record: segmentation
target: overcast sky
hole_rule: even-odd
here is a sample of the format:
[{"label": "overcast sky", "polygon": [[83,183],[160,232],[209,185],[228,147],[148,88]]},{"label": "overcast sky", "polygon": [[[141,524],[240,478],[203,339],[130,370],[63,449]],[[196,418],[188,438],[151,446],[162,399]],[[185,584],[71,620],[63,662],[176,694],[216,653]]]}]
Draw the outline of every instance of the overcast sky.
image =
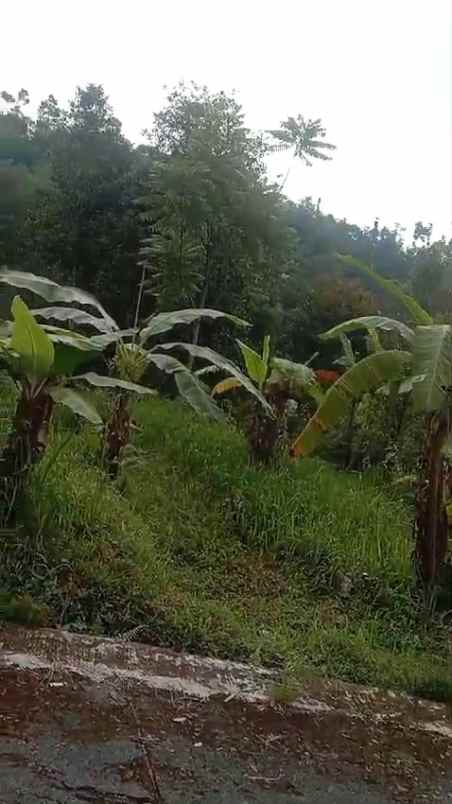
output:
[{"label": "overcast sky", "polygon": [[[235,90],[246,111],[248,125],[259,128],[276,127],[283,118],[300,112],[307,117],[321,117],[328,132],[328,139],[338,145],[333,162],[316,164],[310,169],[294,163],[285,188],[291,198],[321,197],[323,210],[365,226],[377,217],[388,226],[400,222],[411,236],[414,221],[434,222],[434,234],[452,236],[451,0],[307,0],[171,0],[165,3],[148,0],[79,0],[75,3],[59,0],[3,0],[0,58],[0,88],[14,92],[23,86],[29,90],[35,103],[51,92],[62,102],[72,95],[76,84],[103,83],[128,136],[136,141],[164,99],[163,85],[191,79],[215,89]],[[274,157],[270,167],[273,175],[287,170],[287,157]]]}]

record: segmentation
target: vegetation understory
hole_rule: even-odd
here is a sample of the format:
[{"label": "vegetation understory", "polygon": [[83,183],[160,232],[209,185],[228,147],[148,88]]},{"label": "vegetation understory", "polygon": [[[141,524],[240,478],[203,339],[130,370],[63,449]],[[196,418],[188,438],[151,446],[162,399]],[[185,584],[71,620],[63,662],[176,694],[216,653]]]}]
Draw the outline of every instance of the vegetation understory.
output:
[{"label": "vegetation understory", "polygon": [[439,699],[452,699],[449,614],[445,611],[432,613],[416,598],[413,570],[412,511],[397,489],[375,473],[344,472],[316,458],[263,470],[250,465],[245,440],[237,430],[197,417],[179,402],[154,399],[139,402],[134,408],[135,442],[115,482],[98,466],[99,436],[90,426],[80,426],[63,413],[56,420],[51,447],[33,472],[17,526],[1,532],[0,605],[2,619],[111,635],[217,656],[262,663],[280,668],[282,682],[316,674],[400,689]]}]

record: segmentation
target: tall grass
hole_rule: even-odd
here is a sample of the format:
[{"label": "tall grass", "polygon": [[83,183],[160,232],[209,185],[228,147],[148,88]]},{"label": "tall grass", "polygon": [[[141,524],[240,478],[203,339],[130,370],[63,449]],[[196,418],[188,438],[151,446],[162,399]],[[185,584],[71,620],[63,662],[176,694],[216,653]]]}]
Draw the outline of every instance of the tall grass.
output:
[{"label": "tall grass", "polygon": [[3,589],[15,595],[22,593],[30,594],[49,605],[58,621],[94,627],[112,633],[137,624],[140,610],[143,614],[166,585],[167,575],[166,560],[155,540],[152,525],[131,509],[127,502],[94,464],[93,441],[88,431],[69,440],[66,432],[60,433],[44,460],[34,471],[27,497],[23,502],[21,524],[15,531],[0,532],[1,547],[4,559],[0,567],[0,581]]},{"label": "tall grass", "polygon": [[179,474],[203,487],[211,502],[213,497],[222,501],[227,524],[231,530],[236,530],[247,545],[305,559],[307,566],[327,568],[361,576],[365,573],[374,578],[379,578],[391,588],[407,588],[412,584],[410,512],[402,502],[389,497],[378,477],[340,472],[323,461],[308,459],[293,465],[287,463],[276,471],[262,470],[249,465],[246,445],[238,432],[198,418],[176,403],[172,405],[160,400],[138,404],[136,414],[143,428],[138,442],[144,448],[171,461]]},{"label": "tall grass", "polygon": [[318,673],[452,698],[451,671],[447,629],[416,606],[412,596],[410,513],[405,504],[388,493],[379,478],[341,473],[319,460],[263,471],[249,466],[245,440],[230,426],[210,424],[174,401],[152,400],[135,406],[137,459],[114,484],[98,466],[99,436],[90,428],[75,426],[67,415],[58,418],[52,449],[34,472],[18,530],[0,533],[0,617],[19,617],[29,623],[45,622],[98,633],[135,635],[152,643],[280,667],[285,677]]}]

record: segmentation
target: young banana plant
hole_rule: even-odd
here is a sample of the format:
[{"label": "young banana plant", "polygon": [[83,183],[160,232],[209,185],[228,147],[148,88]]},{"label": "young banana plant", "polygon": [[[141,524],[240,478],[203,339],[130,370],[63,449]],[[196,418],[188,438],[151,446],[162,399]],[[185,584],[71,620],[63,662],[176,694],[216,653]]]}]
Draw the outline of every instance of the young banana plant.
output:
[{"label": "young banana plant", "polygon": [[261,355],[242,342],[237,340],[246,368],[248,384],[244,386],[243,379],[236,375],[230,376],[215,385],[212,391],[213,397],[241,388],[249,391],[252,383],[254,402],[251,415],[247,420],[245,426],[249,442],[251,459],[266,465],[275,458],[278,444],[282,442],[286,425],[287,404],[289,399],[302,399],[309,395],[318,404],[323,396],[322,391],[311,368],[306,365],[271,357],[270,352],[270,337],[266,336],[263,343]]},{"label": "young banana plant", "polygon": [[92,360],[98,352],[82,335],[60,331],[46,332],[37,322],[21,298],[17,295],[12,302],[12,322],[5,322],[0,343],[0,359],[2,367],[8,372],[18,388],[18,399],[9,436],[0,457],[0,482],[4,507],[2,521],[9,521],[14,512],[16,498],[26,478],[29,468],[40,459],[48,444],[50,426],[55,405],[60,403],[65,405],[94,424],[101,424],[101,419],[92,406],[70,386],[71,374],[87,360]]}]

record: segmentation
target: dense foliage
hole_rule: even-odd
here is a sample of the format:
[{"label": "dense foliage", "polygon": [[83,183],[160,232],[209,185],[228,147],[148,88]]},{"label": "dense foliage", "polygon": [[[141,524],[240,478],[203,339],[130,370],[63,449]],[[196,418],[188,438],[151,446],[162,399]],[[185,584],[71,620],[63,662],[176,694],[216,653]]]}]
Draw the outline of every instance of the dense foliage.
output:
[{"label": "dense foliage", "polygon": [[[48,621],[111,632],[147,628],[150,639],[229,655],[254,656],[289,667],[328,661],[328,670],[363,680],[390,679],[407,688],[444,682],[446,626],[434,613],[436,603],[450,609],[449,530],[452,505],[450,455],[452,388],[452,241],[432,241],[432,226],[417,222],[410,243],[400,227],[360,227],[326,214],[309,198],[294,204],[267,175],[273,153],[286,150],[309,167],[334,155],[321,121],[290,116],[276,129],[253,133],[236,98],[192,84],[173,89],[139,146],[128,142],[101,86],[80,87],[67,108],[50,95],[31,117],[27,90],[0,95],[0,197],[1,369],[17,391],[3,394],[8,425],[0,452],[1,533],[12,534],[0,574],[7,612],[37,607]],[[133,413],[130,393],[157,396],[156,388],[166,396],[180,395],[196,411],[218,422],[196,421],[169,400],[144,402]],[[326,593],[335,626],[309,625],[308,598],[322,621]],[[54,407],[60,402],[90,423],[73,425]],[[330,662],[320,641],[324,631],[338,657]],[[401,666],[384,670],[391,649],[399,651]],[[288,445],[293,457],[305,456],[301,467],[287,464]],[[241,595],[242,584],[258,584],[255,596]],[[392,638],[386,629],[393,614],[401,616]],[[246,343],[231,336],[231,325],[245,330]],[[329,463],[307,459],[319,446]],[[346,654],[360,655],[361,675]],[[336,621],[346,632],[343,645],[336,637]],[[270,616],[277,597],[281,624]],[[227,599],[215,599],[219,578]],[[438,673],[429,650],[442,656]],[[36,296],[54,306],[35,308]],[[407,646],[404,625],[417,644]],[[430,607],[432,636],[424,623]],[[65,471],[54,473],[54,462],[63,463]],[[426,661],[418,674],[418,651]]]},{"label": "dense foliage", "polygon": [[[381,305],[380,290],[351,271],[338,270],[337,253],[349,254],[370,264],[383,275],[406,285],[435,316],[452,314],[452,246],[444,240],[431,243],[431,226],[418,224],[408,245],[399,226],[389,229],[376,222],[364,229],[324,213],[310,198],[295,204],[283,196],[283,187],[270,183],[266,170],[274,151],[288,149],[315,169],[315,159],[335,156],[320,121],[290,117],[276,130],[255,133],[245,126],[243,111],[235,98],[194,85],[175,87],[147,131],[147,143],[136,146],[127,140],[101,86],[80,87],[67,108],[51,95],[40,104],[35,118],[28,115],[29,97],[24,89],[15,96],[3,91],[0,115],[0,263],[31,271],[93,292],[123,327],[134,323],[137,287],[143,279],[143,316],[154,311],[205,305],[241,315],[254,324],[252,336],[257,346],[268,332],[279,351],[292,360],[304,361],[319,349],[317,335],[345,319],[378,311]],[[329,368],[332,346],[323,345],[316,365]],[[211,330],[194,333],[211,345]],[[395,304],[395,315],[404,314]]]}]

